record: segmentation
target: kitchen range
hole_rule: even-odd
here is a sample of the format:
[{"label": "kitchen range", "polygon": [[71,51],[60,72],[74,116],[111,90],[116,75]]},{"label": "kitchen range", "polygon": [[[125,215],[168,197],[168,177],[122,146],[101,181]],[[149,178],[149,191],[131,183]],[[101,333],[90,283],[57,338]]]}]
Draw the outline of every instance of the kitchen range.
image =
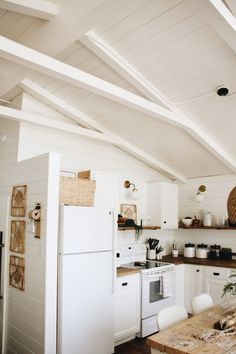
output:
[{"label": "kitchen range", "polygon": [[157,331],[158,331],[156,316],[161,309],[175,304],[175,265],[163,262],[146,260],[146,247],[143,245],[131,245],[129,246],[124,246],[120,248],[120,262],[122,267],[128,269],[140,271],[141,279],[141,326],[140,331],[137,335],[140,337],[145,337]]}]

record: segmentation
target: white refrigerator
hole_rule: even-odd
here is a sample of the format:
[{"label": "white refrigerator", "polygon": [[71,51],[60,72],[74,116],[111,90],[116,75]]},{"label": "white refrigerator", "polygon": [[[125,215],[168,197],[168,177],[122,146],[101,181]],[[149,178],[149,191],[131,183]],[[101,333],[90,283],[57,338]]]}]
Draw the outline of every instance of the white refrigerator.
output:
[{"label": "white refrigerator", "polygon": [[60,205],[59,259],[58,288],[58,346],[57,353],[62,354],[110,354],[114,352],[113,305],[112,289],[113,279],[113,231],[114,219],[112,211],[89,207],[83,207]]}]

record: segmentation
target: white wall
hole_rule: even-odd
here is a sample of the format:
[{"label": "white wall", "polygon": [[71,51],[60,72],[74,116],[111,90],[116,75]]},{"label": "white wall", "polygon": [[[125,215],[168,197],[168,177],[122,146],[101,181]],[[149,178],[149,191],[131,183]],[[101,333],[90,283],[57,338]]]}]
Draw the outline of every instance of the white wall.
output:
[{"label": "white wall", "polygon": [[[179,214],[180,218],[188,216],[200,215],[205,212],[211,212],[214,218],[220,217],[224,218],[228,218],[227,209],[227,200],[230,192],[236,185],[236,175],[232,174],[233,175],[228,175],[213,177],[207,177],[187,180],[189,181],[185,184],[181,184],[179,190]],[[230,247],[236,253],[236,230],[229,231],[219,230],[196,230],[180,229],[174,231],[174,237],[183,248],[184,243],[192,242],[196,244],[205,243],[209,245],[214,244],[219,244],[225,247]],[[202,184],[206,186],[207,190],[204,194],[204,201],[200,204],[194,200],[194,194],[197,194],[198,187]]]},{"label": "white wall", "polygon": [[[57,248],[57,226],[58,192],[59,157],[52,154],[36,157],[36,158],[18,163],[13,163],[5,167],[0,173],[0,195],[3,196],[11,195],[13,185],[25,184],[28,186],[27,207],[27,215],[29,210],[33,209],[37,202],[42,203],[42,221],[41,226],[42,234],[40,239],[36,239],[33,234],[27,228],[26,237],[25,255],[14,254],[25,258],[25,291],[21,291],[9,286],[8,293],[7,354],[27,354],[38,353],[56,354],[56,306],[55,301],[51,301],[55,296],[57,269],[56,271]],[[10,219],[28,220],[27,216],[25,218],[17,218],[13,217]]]},{"label": "white wall", "polygon": [[[20,135],[19,158],[21,160],[35,156],[50,151],[61,154],[61,170],[77,171],[88,170],[95,170],[107,172],[117,175],[118,183],[118,199],[117,210],[119,211],[120,204],[125,203],[137,204],[137,220],[139,224],[141,217],[145,225],[146,213],[146,181],[169,181],[169,179],[153,169],[119,149],[110,145],[81,137],[77,137],[48,129],[27,124],[21,124]],[[42,113],[53,119],[64,121],[65,117],[53,111],[29,95],[24,94],[23,99],[23,109],[29,112]],[[133,201],[129,196],[129,191],[124,188],[123,183],[127,179],[134,183],[140,192],[140,197],[138,201]],[[163,244],[167,246],[167,244],[172,238],[171,232],[158,231],[158,233],[153,231],[145,232],[142,241],[147,237],[154,237],[163,238]],[[118,232],[117,245],[135,241],[134,232]]]},{"label": "white wall", "polygon": [[0,133],[2,134],[6,134],[7,138],[5,142],[1,144],[0,145],[0,160],[1,164],[0,173],[0,177],[1,179],[1,175],[7,167],[15,163],[17,159],[18,150],[19,136],[19,130],[20,124],[16,122],[3,119],[0,118]]}]

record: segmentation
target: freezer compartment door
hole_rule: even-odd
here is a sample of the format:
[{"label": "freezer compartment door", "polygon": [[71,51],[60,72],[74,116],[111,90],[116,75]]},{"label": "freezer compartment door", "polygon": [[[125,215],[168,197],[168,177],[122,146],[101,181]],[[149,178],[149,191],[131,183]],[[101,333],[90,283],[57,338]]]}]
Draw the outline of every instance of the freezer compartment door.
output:
[{"label": "freezer compartment door", "polygon": [[58,321],[59,325],[58,332],[58,354],[76,354],[80,353],[93,354],[109,354],[113,353],[113,338],[114,334],[113,321],[112,275],[112,252],[102,252],[100,253],[59,256],[60,260],[59,285],[59,317]]},{"label": "freezer compartment door", "polygon": [[107,250],[112,250],[113,242],[113,215],[112,211],[91,207],[86,207],[68,206],[62,205],[60,209],[60,232],[59,253],[66,254],[89,252],[95,252]]}]

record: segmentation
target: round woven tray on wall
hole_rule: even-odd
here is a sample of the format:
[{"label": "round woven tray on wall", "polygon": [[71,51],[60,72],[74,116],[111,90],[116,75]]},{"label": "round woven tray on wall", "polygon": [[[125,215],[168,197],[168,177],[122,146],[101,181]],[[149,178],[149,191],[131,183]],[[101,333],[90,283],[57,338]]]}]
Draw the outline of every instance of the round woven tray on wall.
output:
[{"label": "round woven tray on wall", "polygon": [[232,191],[230,193],[228,198],[227,205],[229,219],[231,224],[236,224],[236,187],[234,187]]}]

